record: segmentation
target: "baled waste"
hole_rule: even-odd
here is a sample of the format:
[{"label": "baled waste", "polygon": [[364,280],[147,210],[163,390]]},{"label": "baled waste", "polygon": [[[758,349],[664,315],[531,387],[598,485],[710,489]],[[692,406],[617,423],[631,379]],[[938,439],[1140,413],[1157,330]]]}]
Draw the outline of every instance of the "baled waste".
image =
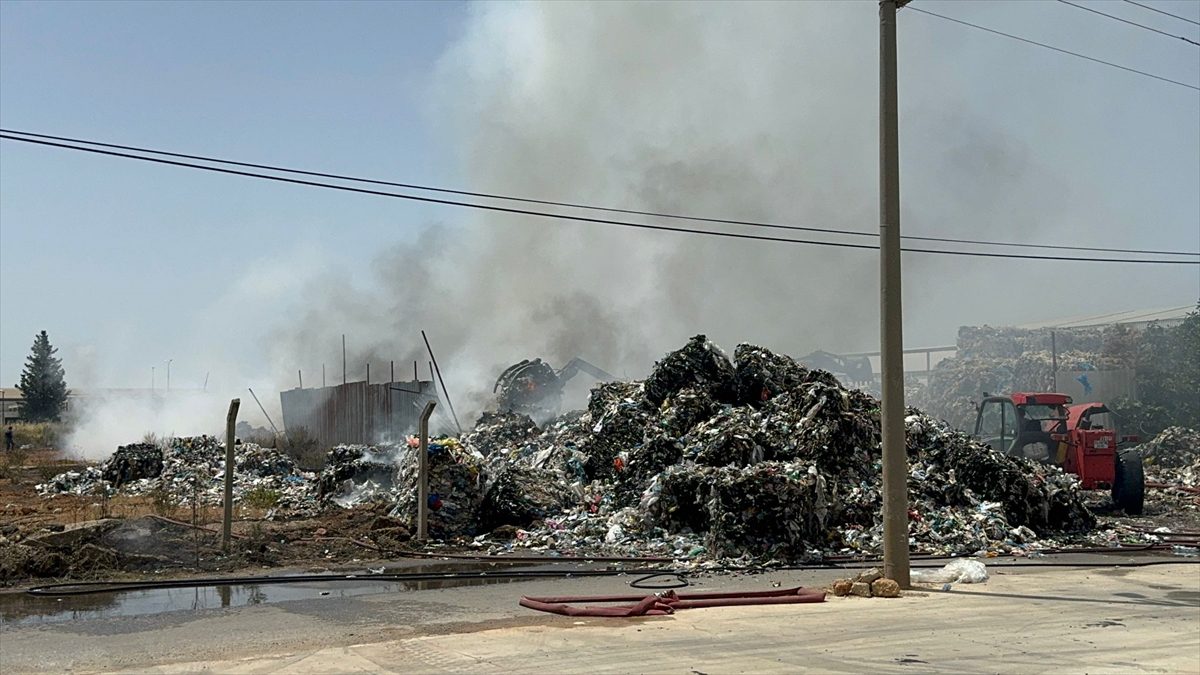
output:
[{"label": "baled waste", "polygon": [[1003,394],[1019,391],[1052,391],[1056,389],[1054,375],[1056,362],[1059,372],[1120,369],[1133,367],[1134,352],[1128,348],[1130,336],[1116,327],[1061,330],[981,326],[964,326],[959,329],[956,355],[943,360],[934,367],[927,383],[912,386],[906,398],[932,416],[945,420],[961,430],[973,428],[976,413],[971,401],[978,401],[984,392]]}]

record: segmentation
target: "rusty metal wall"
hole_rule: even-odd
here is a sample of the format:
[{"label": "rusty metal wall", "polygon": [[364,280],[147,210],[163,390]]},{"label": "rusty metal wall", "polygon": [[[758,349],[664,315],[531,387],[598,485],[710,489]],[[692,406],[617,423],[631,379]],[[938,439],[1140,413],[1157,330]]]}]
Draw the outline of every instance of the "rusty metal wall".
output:
[{"label": "rusty metal wall", "polygon": [[432,381],[407,381],[409,382],[379,383],[354,382],[328,387],[286,390],[280,393],[284,428],[288,431],[303,429],[325,447],[331,447],[340,443],[374,443],[390,439],[398,439],[415,432],[420,410],[426,401],[437,399],[436,390]]}]

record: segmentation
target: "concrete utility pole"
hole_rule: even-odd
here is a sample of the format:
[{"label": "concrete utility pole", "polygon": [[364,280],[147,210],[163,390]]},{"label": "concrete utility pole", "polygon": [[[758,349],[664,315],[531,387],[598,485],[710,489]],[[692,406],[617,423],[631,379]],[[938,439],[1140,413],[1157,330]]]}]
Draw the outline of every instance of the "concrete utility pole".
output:
[{"label": "concrete utility pole", "polygon": [[879,0],[880,37],[880,207],[881,353],[882,387],[881,416],[883,479],[884,574],[906,589],[910,586],[908,533],[907,464],[904,420],[905,416],[903,359],[898,144],[896,13],[909,0]]},{"label": "concrete utility pole", "polygon": [[224,478],[224,511],[222,537],[223,550],[228,553],[231,537],[231,533],[233,506],[233,480],[236,461],[234,448],[235,438],[235,429],[238,410],[240,406],[240,399],[232,399],[228,410],[226,432],[226,456]]},{"label": "concrete utility pole", "polygon": [[168,359],[166,362],[166,391],[170,392],[170,370],[173,359]]},{"label": "concrete utility pole", "polygon": [[428,432],[428,423],[437,402],[432,400],[427,402],[419,417],[418,480],[417,539],[423,542],[428,538]]}]

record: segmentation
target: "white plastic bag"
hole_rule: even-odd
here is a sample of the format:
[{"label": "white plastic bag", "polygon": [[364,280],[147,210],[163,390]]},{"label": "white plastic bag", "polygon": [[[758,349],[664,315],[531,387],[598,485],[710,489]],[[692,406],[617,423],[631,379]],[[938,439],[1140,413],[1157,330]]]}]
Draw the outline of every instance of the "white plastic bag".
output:
[{"label": "white plastic bag", "polygon": [[981,583],[987,580],[989,576],[985,565],[981,561],[963,558],[954,560],[940,569],[914,569],[910,571],[910,577],[912,582],[937,584],[956,583]]}]

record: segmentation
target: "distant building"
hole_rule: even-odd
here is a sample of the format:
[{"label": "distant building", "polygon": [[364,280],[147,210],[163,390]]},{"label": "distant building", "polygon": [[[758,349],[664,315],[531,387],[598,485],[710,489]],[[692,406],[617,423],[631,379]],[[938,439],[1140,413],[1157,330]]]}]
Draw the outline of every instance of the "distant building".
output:
[{"label": "distant building", "polygon": [[20,422],[19,405],[23,400],[23,396],[20,390],[15,388],[0,388],[0,425],[5,425]]},{"label": "distant building", "polygon": [[1065,330],[1087,328],[1100,328],[1118,324],[1136,328],[1143,328],[1152,323],[1165,327],[1175,326],[1183,322],[1191,312],[1197,310],[1194,304],[1167,308],[1131,310],[1092,315],[1069,317],[1061,317],[1045,321],[1023,324],[1015,327],[1028,329],[1049,328]]},{"label": "distant building", "polygon": [[[168,395],[164,389],[128,388],[94,388],[78,390],[70,388],[64,413],[90,401],[101,400],[143,400],[150,401],[163,398]],[[5,425],[22,422],[18,407],[24,398],[19,388],[0,388],[0,424]],[[172,398],[197,393],[198,390],[173,390],[169,394]]]}]

